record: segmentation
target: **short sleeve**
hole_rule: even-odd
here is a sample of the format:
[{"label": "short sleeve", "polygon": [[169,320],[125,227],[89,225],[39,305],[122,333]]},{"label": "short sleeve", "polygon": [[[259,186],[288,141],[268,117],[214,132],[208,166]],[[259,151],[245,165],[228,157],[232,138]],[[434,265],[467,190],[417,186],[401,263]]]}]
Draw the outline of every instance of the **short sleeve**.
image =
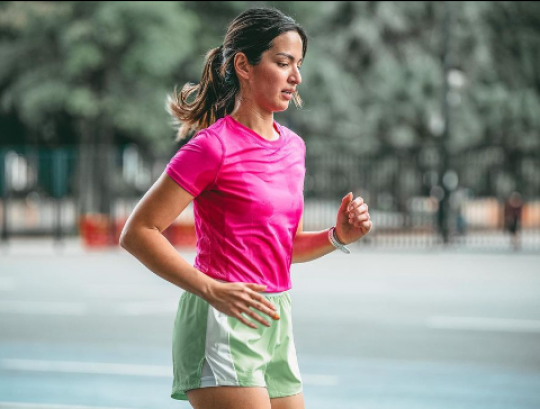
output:
[{"label": "short sleeve", "polygon": [[193,137],[190,141],[180,148],[167,165],[165,171],[171,178],[189,193],[195,197],[205,190],[210,188],[214,184],[219,170],[223,161],[224,151],[222,143],[217,136],[204,130]]}]

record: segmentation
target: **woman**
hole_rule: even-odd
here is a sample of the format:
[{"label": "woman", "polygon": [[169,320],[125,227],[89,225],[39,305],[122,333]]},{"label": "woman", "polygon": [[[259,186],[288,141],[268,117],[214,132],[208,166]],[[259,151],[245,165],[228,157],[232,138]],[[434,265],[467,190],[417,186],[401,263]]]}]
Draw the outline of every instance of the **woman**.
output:
[{"label": "woman", "polygon": [[[245,11],[230,23],[223,45],[209,52],[200,84],[187,86],[169,101],[171,111],[182,124],[181,136],[195,130],[196,135],[176,153],[159,179],[145,195],[129,218],[121,237],[121,245],[156,274],[185,290],[180,300],[173,333],[173,360],[174,378],[171,396],[176,399],[188,399],[195,409],[270,409],[302,409],[304,402],[292,331],[289,289],[291,262],[304,262],[318,258],[338,248],[348,251],[344,245],[355,241],[368,233],[371,227],[367,206],[360,197],[353,200],[352,192],[342,199],[335,228],[317,232],[302,232],[303,190],[305,167],[305,144],[301,138],[275,121],[272,114],[287,109],[291,99],[300,104],[297,88],[302,82],[300,68],[307,50],[307,38],[304,30],[289,17],[274,9],[257,8]],[[197,237],[197,256],[193,267],[184,260],[161,234],[193,200]]]}]

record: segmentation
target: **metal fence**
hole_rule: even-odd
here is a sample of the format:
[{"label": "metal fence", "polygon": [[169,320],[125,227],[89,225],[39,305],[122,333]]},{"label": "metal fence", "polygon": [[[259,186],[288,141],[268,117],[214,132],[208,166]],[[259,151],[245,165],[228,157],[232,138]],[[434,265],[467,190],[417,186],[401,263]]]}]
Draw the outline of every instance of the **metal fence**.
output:
[{"label": "metal fence", "polygon": [[[304,226],[306,230],[324,229],[334,224],[341,198],[350,191],[365,198],[374,224],[373,231],[358,245],[376,247],[410,247],[431,248],[443,244],[441,233],[441,216],[445,221],[449,234],[445,245],[476,249],[504,249],[519,248],[536,252],[540,247],[540,155],[509,156],[499,148],[489,147],[451,158],[444,173],[439,170],[440,159],[437,149],[425,149],[416,153],[363,157],[350,152],[328,149],[308,149],[306,166]],[[107,238],[96,243],[115,245],[123,224],[140,198],[163,171],[170,157],[157,158],[131,145],[112,149],[80,146],[51,149],[28,147],[11,147],[0,150],[0,205],[1,237],[4,242],[15,236],[50,236],[60,240],[66,237],[83,236],[86,240],[92,231],[107,231]],[[519,190],[523,199],[520,222],[515,236],[505,229],[505,201],[511,192]],[[194,220],[190,206],[174,223],[186,233]],[[442,215],[443,199],[449,204]],[[194,245],[193,237],[183,244]]]}]

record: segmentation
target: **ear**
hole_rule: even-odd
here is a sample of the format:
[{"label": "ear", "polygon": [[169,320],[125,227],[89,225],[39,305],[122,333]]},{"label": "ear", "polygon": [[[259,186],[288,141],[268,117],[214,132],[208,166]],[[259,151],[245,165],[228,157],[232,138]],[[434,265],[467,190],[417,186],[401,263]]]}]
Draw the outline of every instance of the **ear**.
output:
[{"label": "ear", "polygon": [[234,66],[238,77],[246,80],[250,79],[251,70],[251,66],[245,54],[239,51],[234,58]]}]

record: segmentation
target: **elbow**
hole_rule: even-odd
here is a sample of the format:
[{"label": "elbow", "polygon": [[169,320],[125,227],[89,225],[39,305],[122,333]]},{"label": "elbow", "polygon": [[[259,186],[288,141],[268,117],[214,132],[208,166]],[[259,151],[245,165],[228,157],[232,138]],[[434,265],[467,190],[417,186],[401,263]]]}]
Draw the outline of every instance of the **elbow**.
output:
[{"label": "elbow", "polygon": [[119,245],[123,248],[127,250],[128,249],[127,238],[126,240],[126,236],[122,231],[122,233],[119,238]]},{"label": "elbow", "polygon": [[139,226],[127,223],[120,234],[119,239],[119,245],[123,248],[129,252],[133,254],[138,248],[139,250],[141,241],[145,240],[155,231],[160,231],[155,228],[146,228]]},{"label": "elbow", "polygon": [[123,229],[120,235],[119,239],[119,243],[121,247],[129,251],[130,242],[131,242],[133,234],[131,230],[127,228],[127,224]]},{"label": "elbow", "polygon": [[125,236],[123,232],[122,232],[119,238],[119,245],[123,248],[127,250],[127,241]]}]

